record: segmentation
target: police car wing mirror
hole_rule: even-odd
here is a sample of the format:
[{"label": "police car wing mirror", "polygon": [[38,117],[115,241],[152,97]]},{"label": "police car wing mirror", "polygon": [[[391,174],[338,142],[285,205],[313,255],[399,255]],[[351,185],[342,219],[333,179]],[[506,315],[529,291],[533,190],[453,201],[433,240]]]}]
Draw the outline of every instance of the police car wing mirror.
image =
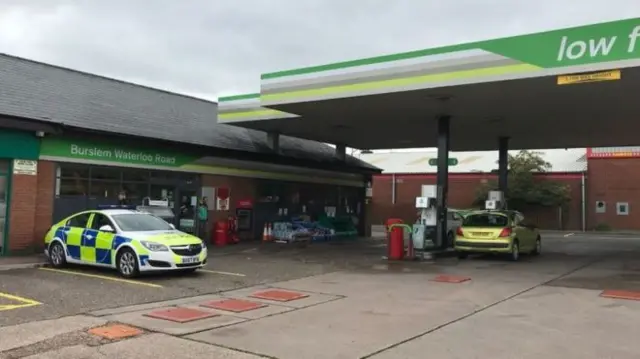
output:
[{"label": "police car wing mirror", "polygon": [[171,223],[169,223],[169,226],[173,229],[175,229],[175,225]]},{"label": "police car wing mirror", "polygon": [[109,232],[113,233],[116,231],[109,225],[104,225],[99,228],[99,231],[104,232]]}]

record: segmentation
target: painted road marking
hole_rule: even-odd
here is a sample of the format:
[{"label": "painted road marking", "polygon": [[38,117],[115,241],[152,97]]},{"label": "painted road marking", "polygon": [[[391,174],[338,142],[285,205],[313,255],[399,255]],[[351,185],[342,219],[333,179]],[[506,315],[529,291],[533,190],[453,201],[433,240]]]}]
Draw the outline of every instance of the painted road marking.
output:
[{"label": "painted road marking", "polygon": [[9,300],[18,302],[21,304],[0,305],[0,311],[4,311],[18,309],[35,306],[43,304],[39,302],[31,299],[30,299],[9,294],[0,292],[0,298],[8,299]]},{"label": "painted road marking", "polygon": [[199,271],[207,273],[217,274],[224,275],[241,277],[245,277],[246,276],[245,274],[228,272],[219,271],[215,271],[211,270],[200,269]]},{"label": "painted road marking", "polygon": [[163,288],[163,286],[156,284],[139,281],[113,277],[109,276],[105,276],[85,273],[67,270],[62,270],[58,269],[48,268],[41,267],[40,270],[73,275],[82,276],[92,278],[107,280],[117,282],[128,284],[151,287],[154,288]]},{"label": "painted road marking", "polygon": [[564,237],[569,237],[574,235],[576,233],[567,233],[569,234],[565,234]]}]

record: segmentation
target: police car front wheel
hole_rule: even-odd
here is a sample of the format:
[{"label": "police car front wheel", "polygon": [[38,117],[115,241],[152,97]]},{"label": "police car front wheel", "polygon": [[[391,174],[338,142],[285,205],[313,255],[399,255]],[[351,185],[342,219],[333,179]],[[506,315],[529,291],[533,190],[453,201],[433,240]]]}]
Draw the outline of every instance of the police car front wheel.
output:
[{"label": "police car front wheel", "polygon": [[51,245],[49,249],[49,258],[51,263],[53,267],[58,268],[66,266],[66,259],[65,252],[63,247],[60,243],[56,242]]},{"label": "police car front wheel", "polygon": [[124,248],[118,252],[117,259],[117,267],[118,271],[123,277],[128,278],[134,277],[138,275],[139,271],[138,263],[134,252],[128,248]]}]

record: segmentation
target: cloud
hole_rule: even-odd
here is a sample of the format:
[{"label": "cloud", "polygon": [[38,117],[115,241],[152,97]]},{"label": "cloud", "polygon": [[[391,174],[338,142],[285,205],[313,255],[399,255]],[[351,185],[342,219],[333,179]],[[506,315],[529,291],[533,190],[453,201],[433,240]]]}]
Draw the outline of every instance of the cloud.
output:
[{"label": "cloud", "polygon": [[237,0],[233,1],[117,0],[3,0],[0,4],[0,51],[32,59],[207,98],[214,98],[219,95],[259,91],[260,73],[382,54],[492,38],[636,16],[640,15],[636,0],[609,0],[604,7],[602,0],[526,1],[502,0],[460,0],[444,2],[417,0],[301,0]]}]

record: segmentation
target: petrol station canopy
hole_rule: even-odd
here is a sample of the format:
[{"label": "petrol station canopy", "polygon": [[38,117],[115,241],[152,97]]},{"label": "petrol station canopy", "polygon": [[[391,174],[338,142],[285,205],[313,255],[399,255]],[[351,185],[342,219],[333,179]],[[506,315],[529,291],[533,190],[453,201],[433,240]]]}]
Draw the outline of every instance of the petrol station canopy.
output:
[{"label": "petrol station canopy", "polygon": [[640,141],[640,17],[547,32],[395,54],[263,74],[260,93],[220,98],[218,122],[362,149],[436,147],[437,117],[450,116],[450,150],[457,151],[497,149],[497,137],[509,137],[509,147],[516,149],[595,147],[637,145]]}]

